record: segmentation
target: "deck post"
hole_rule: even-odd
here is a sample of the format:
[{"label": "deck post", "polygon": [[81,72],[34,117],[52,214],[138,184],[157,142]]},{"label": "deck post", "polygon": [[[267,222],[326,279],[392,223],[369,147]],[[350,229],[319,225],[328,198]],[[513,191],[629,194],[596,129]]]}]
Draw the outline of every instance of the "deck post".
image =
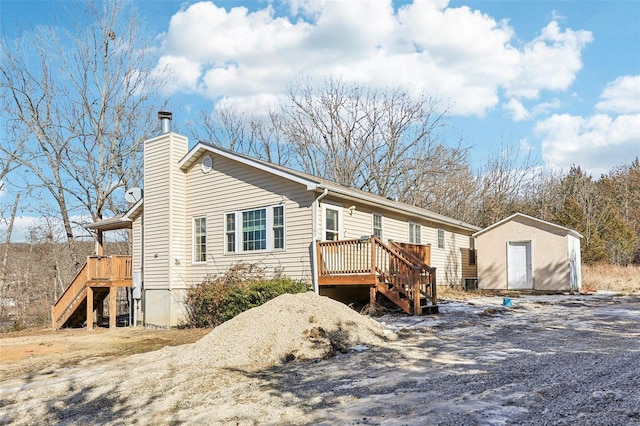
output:
[{"label": "deck post", "polygon": [[109,328],[116,328],[116,312],[117,314],[116,303],[117,287],[109,287]]},{"label": "deck post", "polygon": [[104,252],[103,239],[103,231],[101,230],[97,230],[97,233],[95,245],[95,254],[98,256],[103,256]]},{"label": "deck post", "polygon": [[322,267],[323,261],[323,253],[320,246],[320,242],[316,240],[316,249],[315,247],[317,254],[316,258],[317,264],[316,263],[317,272],[317,276],[323,275],[323,271]]},{"label": "deck post", "polygon": [[93,289],[89,286],[87,286],[87,291],[86,295],[87,299],[87,305],[86,322],[87,330],[92,330],[93,328]]},{"label": "deck post", "polygon": [[436,286],[437,288],[436,281],[436,268],[432,268],[430,273],[431,281],[430,290],[432,302],[433,305],[437,305],[437,295]]},{"label": "deck post", "polygon": [[413,272],[413,311],[413,315],[422,315],[421,309],[420,300],[421,295],[420,292],[420,271],[414,269]]},{"label": "deck post", "polygon": [[371,269],[370,273],[375,276],[376,274],[376,250],[375,245],[376,247],[375,241],[375,237],[370,237],[369,241],[371,245]]},{"label": "deck post", "polygon": [[374,309],[376,302],[377,289],[375,285],[372,285],[370,288],[370,303],[369,301],[370,312]]}]

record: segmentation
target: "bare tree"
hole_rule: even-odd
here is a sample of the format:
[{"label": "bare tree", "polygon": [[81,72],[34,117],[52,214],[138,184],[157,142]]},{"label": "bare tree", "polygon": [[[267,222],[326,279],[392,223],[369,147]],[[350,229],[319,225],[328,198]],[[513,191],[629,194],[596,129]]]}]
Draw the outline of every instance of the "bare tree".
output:
[{"label": "bare tree", "polygon": [[152,78],[153,62],[134,9],[124,7],[119,0],[74,3],[74,10],[82,15],[73,31],[63,31],[53,26],[26,33],[13,43],[5,42],[1,45],[0,72],[0,85],[6,104],[10,125],[8,129],[12,140],[23,141],[23,152],[19,155],[9,147],[2,145],[2,152],[36,176],[37,185],[49,193],[57,205],[67,239],[73,239],[72,214],[89,215],[94,220],[102,218],[106,211],[116,212],[122,207],[110,197],[118,189],[140,180],[141,164],[141,144],[156,121],[151,118],[161,103],[154,99],[158,82]]},{"label": "bare tree", "polygon": [[200,111],[200,124],[190,123],[192,136],[199,140],[204,140],[228,149],[273,163],[286,166],[291,162],[293,153],[291,145],[286,143],[286,138],[284,134],[284,121],[281,113],[274,109],[268,112],[267,116],[249,116],[227,105],[214,108],[213,112]]},{"label": "bare tree", "polygon": [[429,200],[410,200],[406,198],[408,194],[426,187],[429,181],[435,181],[440,173],[459,166],[466,158],[466,151],[458,146],[453,148],[447,147],[441,140],[438,132],[444,124],[445,112],[438,112],[438,101],[425,95],[413,96],[402,88],[376,90],[360,85],[348,85],[337,79],[327,79],[322,87],[317,88],[308,80],[298,80],[289,87],[289,103],[282,106],[284,133],[296,152],[296,167],[347,186],[352,186],[384,196],[429,204]]},{"label": "bare tree", "polygon": [[524,154],[516,147],[502,144],[498,151],[493,153],[480,173],[480,198],[481,202],[477,224],[481,226],[487,226],[523,209],[523,204],[526,188],[533,178],[535,170],[529,153]]},{"label": "bare tree", "polygon": [[0,266],[0,320],[4,319],[5,296],[6,298],[8,284],[7,281],[7,263],[9,255],[12,233],[20,197],[19,193],[15,199],[8,222],[8,223]]}]

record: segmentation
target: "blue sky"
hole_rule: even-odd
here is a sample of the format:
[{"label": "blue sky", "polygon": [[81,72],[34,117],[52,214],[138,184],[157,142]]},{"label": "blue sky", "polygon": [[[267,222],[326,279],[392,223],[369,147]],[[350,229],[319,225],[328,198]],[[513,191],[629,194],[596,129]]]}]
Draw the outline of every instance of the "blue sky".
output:
[{"label": "blue sky", "polygon": [[[172,98],[175,125],[197,118],[199,110],[210,110],[221,104],[229,104],[250,113],[262,112],[285,94],[285,85],[302,72],[318,81],[330,75],[341,77],[345,81],[383,87],[399,84],[416,93],[421,90],[441,98],[441,105],[450,105],[447,138],[452,143],[460,138],[471,147],[472,165],[479,168],[490,154],[500,150],[502,144],[518,146],[523,153],[529,151],[540,166],[567,169],[573,164],[579,164],[595,177],[617,165],[627,164],[640,154],[640,0],[534,1],[374,1],[326,1],[304,0],[276,1],[225,1],[211,2],[143,0],[134,2],[156,38],[158,67],[170,66],[176,78],[164,89]],[[70,2],[0,0],[0,13],[4,36],[15,37],[17,28],[51,23],[55,9]]]}]

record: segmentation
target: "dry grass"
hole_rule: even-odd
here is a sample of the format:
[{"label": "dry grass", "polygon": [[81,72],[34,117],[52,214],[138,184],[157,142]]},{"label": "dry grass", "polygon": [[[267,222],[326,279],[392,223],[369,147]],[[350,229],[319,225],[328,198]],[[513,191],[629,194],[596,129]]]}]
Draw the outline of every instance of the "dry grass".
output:
[{"label": "dry grass", "polygon": [[494,296],[496,293],[496,291],[492,291],[484,290],[479,289],[471,291],[467,291],[462,288],[462,286],[437,286],[437,296],[438,300],[468,300],[474,298],[486,296]]},{"label": "dry grass", "polygon": [[640,291],[640,266],[630,266],[624,267],[606,263],[598,263],[591,265],[582,264],[582,288],[586,290],[609,290],[627,293]]},{"label": "dry grass", "polygon": [[153,351],[166,346],[176,346],[194,342],[209,333],[212,329],[147,329],[140,327],[123,327],[114,329],[97,328],[92,331],[84,329],[66,329],[54,331],[50,329],[34,329],[8,333],[0,333],[0,381],[28,374],[33,374],[41,369],[53,366],[71,366],[83,363],[96,363],[129,355]]}]

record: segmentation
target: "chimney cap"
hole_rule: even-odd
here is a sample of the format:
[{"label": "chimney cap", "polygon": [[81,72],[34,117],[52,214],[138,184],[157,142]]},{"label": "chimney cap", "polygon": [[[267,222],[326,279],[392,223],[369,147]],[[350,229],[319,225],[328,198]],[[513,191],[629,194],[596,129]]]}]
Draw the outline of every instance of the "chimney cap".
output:
[{"label": "chimney cap", "polygon": [[172,113],[167,111],[159,111],[158,114],[158,118],[162,120],[163,119],[167,119],[171,120],[172,118]]}]

